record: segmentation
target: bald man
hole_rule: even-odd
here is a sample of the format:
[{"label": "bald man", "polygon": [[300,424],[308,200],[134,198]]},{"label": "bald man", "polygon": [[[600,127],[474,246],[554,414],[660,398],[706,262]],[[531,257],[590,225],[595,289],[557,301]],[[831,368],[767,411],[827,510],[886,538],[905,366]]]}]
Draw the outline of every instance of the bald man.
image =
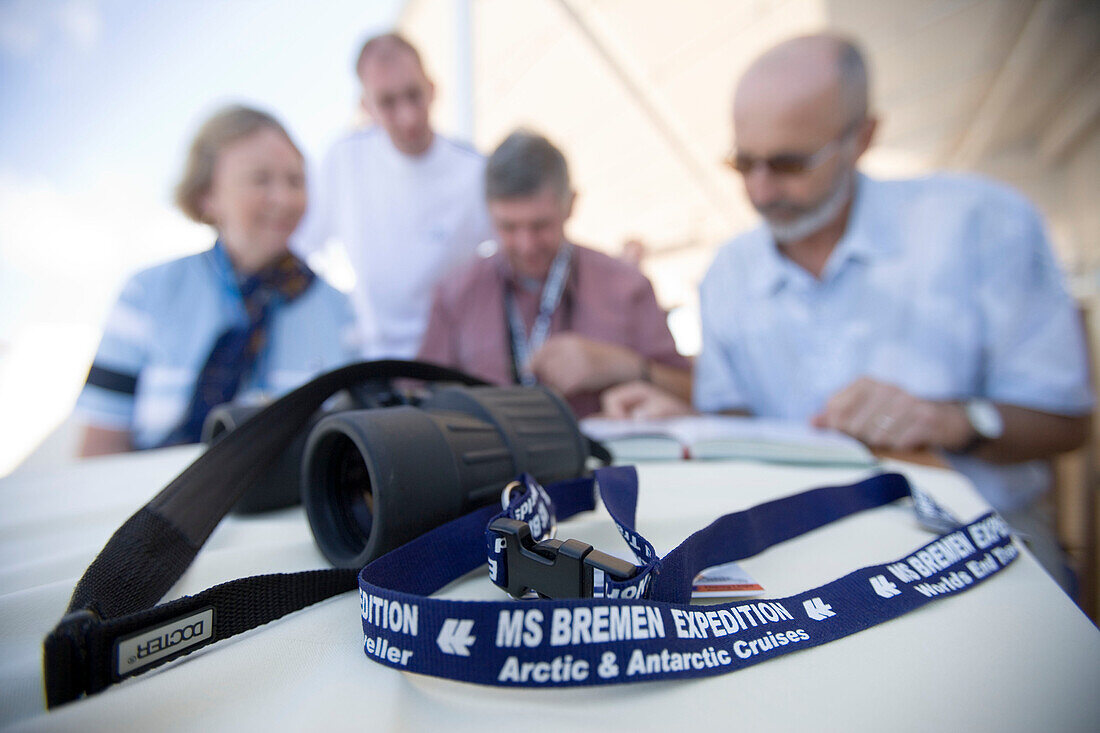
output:
[{"label": "bald man", "polygon": [[[1065,580],[1049,519],[1036,502],[1051,484],[1047,458],[1083,444],[1092,407],[1082,330],[1036,211],[1023,197],[1007,188],[971,177],[938,175],[916,180],[881,182],[857,173],[857,163],[872,142],[877,121],[869,115],[867,73],[860,52],[849,41],[829,36],[809,36],[784,42],[753,62],[736,89],[733,116],[736,143],[728,163],[741,174],[749,198],[764,220],[761,226],[728,242],[719,252],[701,287],[703,347],[696,365],[693,401],[698,410],[787,418],[841,430],[876,448],[940,450],[1015,527],[1034,538],[1033,547],[1046,566]],[[633,384],[605,395],[605,408],[612,412],[674,413],[677,403],[646,386]]]}]

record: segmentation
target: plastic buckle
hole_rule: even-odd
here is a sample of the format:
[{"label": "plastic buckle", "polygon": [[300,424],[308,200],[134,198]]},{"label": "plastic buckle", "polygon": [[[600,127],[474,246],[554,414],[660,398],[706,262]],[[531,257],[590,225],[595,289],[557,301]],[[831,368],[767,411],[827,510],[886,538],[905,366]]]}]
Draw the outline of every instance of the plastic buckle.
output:
[{"label": "plastic buckle", "polygon": [[505,518],[498,518],[489,525],[489,529],[505,540],[504,557],[507,570],[507,593],[519,599],[532,590],[544,598],[588,598],[593,596],[595,570],[617,580],[626,580],[634,576],[638,569],[635,565],[597,550],[590,545],[574,539],[563,540],[551,539],[536,543],[526,522]]}]

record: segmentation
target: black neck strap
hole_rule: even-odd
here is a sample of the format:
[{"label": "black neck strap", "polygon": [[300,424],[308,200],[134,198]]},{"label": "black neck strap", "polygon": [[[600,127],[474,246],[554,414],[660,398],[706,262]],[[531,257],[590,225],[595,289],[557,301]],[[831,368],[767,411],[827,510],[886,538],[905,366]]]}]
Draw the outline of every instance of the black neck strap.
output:
[{"label": "black neck strap", "polygon": [[[486,382],[454,370],[423,363],[393,360],[353,364],[325,374],[277,400],[208,449],[117,530],[78,582],[65,615],[44,642],[44,662],[47,708],[79,698],[219,640],[256,627],[294,611],[356,587],[357,569],[330,569],[242,578],[160,606],[155,605],[183,574],[220,520],[306,424],[313,413],[334,393],[365,381],[405,378],[428,381],[447,381],[475,387]],[[172,641],[187,632],[174,630],[155,636],[168,624],[208,613],[218,621],[202,627],[203,638],[174,651]],[[131,666],[119,651],[120,642],[155,634],[144,646],[137,644],[152,661],[137,661]]]}]

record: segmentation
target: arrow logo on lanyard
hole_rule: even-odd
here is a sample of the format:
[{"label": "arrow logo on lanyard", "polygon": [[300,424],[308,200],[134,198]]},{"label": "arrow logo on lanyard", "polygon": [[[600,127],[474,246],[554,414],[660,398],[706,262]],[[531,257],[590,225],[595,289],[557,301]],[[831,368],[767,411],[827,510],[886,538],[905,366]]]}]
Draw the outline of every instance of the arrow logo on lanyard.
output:
[{"label": "arrow logo on lanyard", "polygon": [[468,619],[455,619],[449,618],[445,620],[437,639],[437,644],[443,653],[470,657],[469,647],[475,642],[476,637],[470,635],[475,621]]},{"label": "arrow logo on lanyard", "polygon": [[892,583],[883,575],[879,575],[870,579],[870,584],[878,596],[885,598],[890,598],[901,593],[896,584]]},{"label": "arrow logo on lanyard", "polygon": [[815,597],[803,603],[807,616],[811,619],[817,621],[822,621],[837,614],[832,610],[830,605],[824,603],[820,597]]}]

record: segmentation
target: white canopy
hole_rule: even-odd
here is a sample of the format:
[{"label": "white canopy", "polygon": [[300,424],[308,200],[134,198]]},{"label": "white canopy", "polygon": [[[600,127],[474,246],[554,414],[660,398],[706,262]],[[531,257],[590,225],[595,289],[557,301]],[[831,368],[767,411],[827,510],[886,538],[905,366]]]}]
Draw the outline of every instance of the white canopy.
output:
[{"label": "white canopy", "polygon": [[562,147],[570,160],[579,197],[571,232],[576,240],[615,253],[626,238],[639,237],[648,245],[645,267],[666,307],[693,304],[695,288],[719,243],[756,221],[736,176],[719,163],[731,144],[729,109],[732,86],[749,62],[766,47],[795,34],[830,28],[853,36],[866,50],[872,74],[872,105],[882,118],[878,142],[866,158],[867,171],[887,178],[944,168],[980,172],[1014,185],[1031,197],[1047,215],[1059,254],[1072,274],[1091,273],[1100,263],[1100,124],[1100,5],[1069,0],[944,0],[916,3],[905,0],[807,0],[722,2],[697,0],[409,0],[400,27],[421,49],[440,90],[436,121],[442,129],[469,137],[481,150],[490,150],[516,125],[534,126]]}]

